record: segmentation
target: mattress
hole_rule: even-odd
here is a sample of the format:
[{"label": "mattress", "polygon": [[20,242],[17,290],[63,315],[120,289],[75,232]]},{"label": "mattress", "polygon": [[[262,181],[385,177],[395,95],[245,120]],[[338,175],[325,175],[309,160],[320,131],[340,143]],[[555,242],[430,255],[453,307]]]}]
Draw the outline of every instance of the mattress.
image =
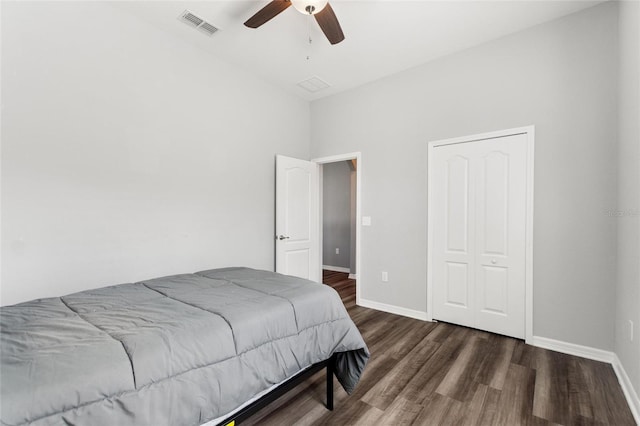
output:
[{"label": "mattress", "polygon": [[298,278],[247,268],[226,268],[160,278],[85,291],[58,298],[41,299],[0,308],[1,357],[0,384],[1,420],[3,425],[115,425],[198,425],[227,414],[262,392],[316,363],[336,354],[336,376],[348,394],[354,390],[369,357],[368,349],[336,292],[327,286]]}]

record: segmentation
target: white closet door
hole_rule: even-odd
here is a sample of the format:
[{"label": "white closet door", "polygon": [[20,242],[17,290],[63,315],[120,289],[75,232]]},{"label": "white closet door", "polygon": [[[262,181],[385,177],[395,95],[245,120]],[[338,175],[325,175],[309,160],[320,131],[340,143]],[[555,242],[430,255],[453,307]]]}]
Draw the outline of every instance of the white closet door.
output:
[{"label": "white closet door", "polygon": [[526,134],[470,142],[440,146],[433,150],[434,159],[432,172],[434,236],[433,275],[433,318],[524,339],[525,328],[526,166],[527,155]]},{"label": "white closet door", "polygon": [[434,284],[433,289],[434,305],[434,318],[471,327],[475,327],[475,246],[475,210],[474,187],[475,181],[472,177],[472,157],[456,144],[436,148],[433,153],[437,156],[433,164],[432,177],[437,184],[433,186],[434,190],[432,201],[435,205],[434,211]]}]

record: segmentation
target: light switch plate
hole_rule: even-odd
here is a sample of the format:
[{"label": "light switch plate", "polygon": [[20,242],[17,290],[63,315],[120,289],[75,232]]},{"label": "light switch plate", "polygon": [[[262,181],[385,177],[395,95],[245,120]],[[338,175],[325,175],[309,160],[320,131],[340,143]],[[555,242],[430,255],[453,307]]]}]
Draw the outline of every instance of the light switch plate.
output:
[{"label": "light switch plate", "polygon": [[367,216],[363,216],[362,219],[362,225],[365,226],[371,226],[371,217]]}]

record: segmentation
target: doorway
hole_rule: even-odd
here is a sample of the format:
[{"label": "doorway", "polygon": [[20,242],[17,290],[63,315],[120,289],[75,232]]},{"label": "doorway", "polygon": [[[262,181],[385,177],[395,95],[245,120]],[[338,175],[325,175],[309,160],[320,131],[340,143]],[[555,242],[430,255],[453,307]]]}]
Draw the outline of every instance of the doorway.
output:
[{"label": "doorway", "polygon": [[322,270],[327,271],[346,273],[354,280],[356,274],[355,256],[356,178],[357,163],[356,159],[322,164],[322,204]]},{"label": "doorway", "polygon": [[429,143],[428,222],[428,273],[427,292],[431,318],[519,338],[532,339],[532,234],[533,190],[533,127],[527,127]]},{"label": "doorway", "polygon": [[320,218],[319,222],[320,248],[320,262],[326,278],[334,280],[337,274],[343,274],[342,278],[351,282],[355,281],[356,293],[356,305],[360,302],[360,286],[358,278],[361,274],[360,267],[360,213],[361,199],[360,195],[361,171],[361,157],[359,152],[320,158],[311,161],[319,165],[320,197]]}]

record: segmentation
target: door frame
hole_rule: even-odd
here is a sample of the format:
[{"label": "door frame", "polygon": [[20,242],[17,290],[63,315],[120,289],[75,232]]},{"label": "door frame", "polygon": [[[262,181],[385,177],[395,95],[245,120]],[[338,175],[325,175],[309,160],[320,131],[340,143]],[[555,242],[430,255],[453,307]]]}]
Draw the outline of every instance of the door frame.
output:
[{"label": "door frame", "polygon": [[361,268],[361,193],[362,171],[362,165],[361,152],[354,152],[350,153],[342,154],[312,159],[311,161],[317,164],[320,170],[319,177],[319,221],[318,225],[319,229],[319,246],[318,251],[319,255],[320,267],[322,270],[323,261],[322,257],[323,253],[323,216],[322,212],[323,206],[323,180],[322,165],[324,164],[352,160],[356,159],[356,240],[356,305],[360,305],[361,291],[361,287],[360,278],[363,276]]},{"label": "door frame", "polygon": [[432,205],[433,190],[432,186],[433,182],[432,172],[433,168],[433,152],[435,148],[440,146],[464,143],[471,143],[489,139],[525,134],[527,146],[526,195],[525,266],[525,343],[531,343],[533,339],[533,311],[534,307],[533,292],[533,239],[534,163],[535,128],[534,125],[522,127],[435,141],[428,142],[428,180],[427,185],[428,189],[427,232],[427,321],[433,321],[433,273],[433,217]]}]

